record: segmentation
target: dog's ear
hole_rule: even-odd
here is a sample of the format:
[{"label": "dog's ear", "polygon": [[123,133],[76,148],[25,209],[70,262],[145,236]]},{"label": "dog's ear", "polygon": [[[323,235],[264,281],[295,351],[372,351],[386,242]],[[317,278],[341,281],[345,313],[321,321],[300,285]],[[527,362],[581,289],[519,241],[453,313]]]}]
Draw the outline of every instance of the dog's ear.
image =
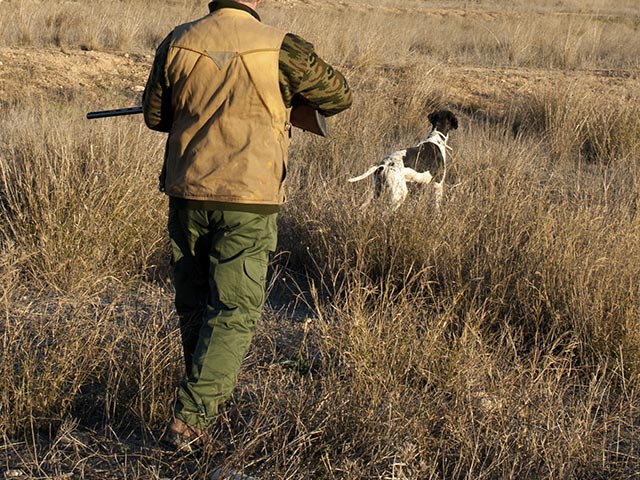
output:
[{"label": "dog's ear", "polygon": [[458,127],[458,120],[454,113],[453,115],[453,113],[450,112],[450,117],[449,119],[452,129],[457,129]]},{"label": "dog's ear", "polygon": [[435,122],[436,124],[438,112],[432,112],[432,113],[428,115],[428,119],[432,125],[433,126],[435,127]]}]

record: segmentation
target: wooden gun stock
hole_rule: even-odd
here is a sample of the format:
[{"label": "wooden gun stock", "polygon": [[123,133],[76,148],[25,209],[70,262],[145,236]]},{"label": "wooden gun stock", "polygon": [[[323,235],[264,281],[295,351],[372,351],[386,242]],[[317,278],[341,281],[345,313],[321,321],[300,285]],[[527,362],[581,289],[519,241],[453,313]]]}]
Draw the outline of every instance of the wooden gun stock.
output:
[{"label": "wooden gun stock", "polygon": [[293,106],[290,116],[290,122],[293,126],[320,136],[325,137],[328,132],[325,117],[310,106],[303,104]]}]

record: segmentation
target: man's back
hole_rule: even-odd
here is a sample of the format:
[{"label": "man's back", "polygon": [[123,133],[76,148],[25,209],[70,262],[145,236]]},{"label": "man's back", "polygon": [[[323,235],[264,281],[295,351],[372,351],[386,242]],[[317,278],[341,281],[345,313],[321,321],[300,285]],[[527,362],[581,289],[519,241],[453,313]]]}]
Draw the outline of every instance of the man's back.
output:
[{"label": "man's back", "polygon": [[280,204],[283,196],[282,188],[288,143],[287,123],[288,113],[281,96],[278,75],[280,46],[285,33],[261,23],[249,13],[238,9],[224,8],[194,22],[177,27],[172,34],[166,51],[165,74],[170,90],[172,121],[167,147],[165,189],[170,196],[187,199],[246,204]]}]

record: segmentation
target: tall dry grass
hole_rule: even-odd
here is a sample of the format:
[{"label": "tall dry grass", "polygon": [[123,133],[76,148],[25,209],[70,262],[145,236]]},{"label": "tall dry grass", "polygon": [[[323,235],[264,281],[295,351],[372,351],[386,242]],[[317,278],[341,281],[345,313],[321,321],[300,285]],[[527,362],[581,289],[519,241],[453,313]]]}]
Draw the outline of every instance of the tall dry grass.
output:
[{"label": "tall dry grass", "polygon": [[[274,258],[270,300],[232,401],[215,428],[213,447],[198,458],[175,457],[156,442],[171,412],[173,389],[181,374],[179,337],[172,308],[165,232],[165,199],[155,190],[164,138],[142,128],[139,118],[84,122],[82,94],[63,102],[55,97],[38,103],[18,95],[0,109],[0,305],[0,456],[4,473],[27,478],[204,478],[222,463],[265,478],[415,479],[430,478],[636,478],[639,473],[640,355],[639,120],[629,99],[597,95],[580,82],[561,88],[540,87],[514,99],[501,119],[469,113],[450,101],[449,87],[439,80],[448,67],[439,53],[418,46],[431,19],[389,9],[386,14],[406,27],[401,33],[376,10],[307,11],[303,14],[271,4],[269,16],[315,42],[321,53],[347,73],[357,99],[352,109],[331,120],[331,139],[325,140],[296,133],[291,150],[290,200],[280,215],[280,253]],[[418,192],[395,214],[380,206],[358,210],[368,185],[345,183],[389,150],[415,142],[427,133],[426,114],[441,106],[455,109],[462,125],[452,136],[451,179],[442,214],[436,215],[428,192]],[[448,31],[453,44],[449,61],[482,66],[513,63],[571,69],[576,65],[544,54],[546,40],[503,18],[500,30],[516,47],[487,32],[485,23],[465,24],[464,18],[444,16],[431,40]],[[175,19],[167,13],[143,36],[143,20],[129,39],[134,48],[149,49]],[[3,2],[2,7],[33,13],[30,44],[57,44],[29,3]],[[87,22],[106,33],[113,5],[106,1]],[[89,42],[70,19],[61,44]],[[636,62],[631,45],[606,68],[627,68]],[[96,38],[99,48],[117,48],[114,32]],[[168,2],[168,13],[195,7],[195,2]],[[580,60],[589,68],[600,67],[596,55]],[[0,19],[2,36],[13,31]],[[458,47],[466,41],[475,54]],[[399,2],[377,3],[398,9]],[[72,8],[62,3],[51,10]]]},{"label": "tall dry grass", "polygon": [[[469,12],[460,9],[462,2],[451,2],[448,9],[434,11],[420,2],[413,9],[404,2],[396,2],[396,8],[366,8],[350,10],[325,8],[316,13],[324,19],[319,22],[304,9],[285,11],[286,15],[278,22],[283,28],[308,32],[309,37],[323,39],[322,45],[343,64],[355,67],[423,62],[494,66],[512,66],[563,69],[634,69],[638,66],[635,54],[640,50],[637,33],[639,18],[636,10],[632,15],[619,13],[608,16],[599,16],[594,9],[585,14],[568,15],[549,8],[545,14],[533,12],[531,6],[524,11],[504,4],[501,9],[488,11],[471,7]],[[352,28],[339,29],[328,38],[324,30],[327,23],[338,23],[346,16],[351,24],[366,25],[366,33]]]},{"label": "tall dry grass", "polygon": [[[454,62],[458,64],[508,65],[563,69],[600,68],[636,68],[640,42],[637,32],[640,19],[634,1],[547,2],[475,1],[423,2],[419,1],[357,0],[343,5],[336,1],[317,4],[293,3],[297,8],[289,9],[287,0],[273,0],[265,5],[265,14],[271,22],[289,30],[306,32],[309,37],[321,39],[324,47],[343,65],[393,63],[426,57],[435,62]],[[50,3],[45,7],[33,0],[6,1],[0,5],[0,41],[7,45],[36,46],[51,45],[92,50],[112,49],[130,51],[153,49],[175,25],[206,14],[205,2],[184,0],[153,2],[107,0],[98,4],[74,1]],[[366,25],[365,31],[352,28],[334,29],[332,35],[327,36],[324,27],[331,24]]]},{"label": "tall dry grass", "polygon": [[146,272],[163,239],[160,233],[164,220],[157,212],[163,201],[154,189],[155,163],[163,148],[156,139],[149,136],[139,121],[88,124],[76,111],[62,110],[58,107],[20,105],[5,112],[0,119],[4,151],[0,177],[3,186],[2,199],[4,213],[9,220],[4,226],[3,240],[15,249],[34,253],[25,261],[24,279],[31,287],[44,288],[54,286],[62,292],[73,293],[79,290],[96,291],[113,280],[127,278]]}]

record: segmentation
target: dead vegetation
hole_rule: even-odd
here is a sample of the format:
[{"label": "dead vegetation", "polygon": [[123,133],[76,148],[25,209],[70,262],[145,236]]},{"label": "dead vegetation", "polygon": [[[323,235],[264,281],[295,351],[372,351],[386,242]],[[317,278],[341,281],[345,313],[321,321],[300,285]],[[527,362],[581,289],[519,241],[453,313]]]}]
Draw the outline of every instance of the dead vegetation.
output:
[{"label": "dead vegetation", "polygon": [[[158,440],[167,421],[181,368],[164,229],[166,200],[155,191],[164,138],[143,128],[140,117],[86,122],[85,111],[136,104],[156,42],[176,23],[202,14],[203,4],[181,0],[147,4],[112,2],[55,2],[46,10],[38,3],[3,1],[0,22],[0,93],[0,305],[0,469],[6,478],[204,478],[222,464],[262,478],[417,479],[638,478],[640,459],[640,286],[640,185],[637,53],[638,9],[633,2],[617,1],[604,13],[599,2],[508,2],[399,2],[392,0],[347,3],[266,1],[263,17],[313,40],[322,55],[345,71],[355,92],[355,107],[331,121],[329,141],[296,133],[291,151],[290,198],[280,217],[280,252],[274,257],[270,300],[233,400],[220,420],[210,449],[198,458],[183,458],[163,449]],[[427,198],[416,197],[395,214],[380,208],[356,210],[367,186],[346,184],[346,179],[392,149],[417,141],[427,131],[426,114],[442,106],[458,112],[463,126],[453,134],[452,177],[442,216],[435,218]]]}]

